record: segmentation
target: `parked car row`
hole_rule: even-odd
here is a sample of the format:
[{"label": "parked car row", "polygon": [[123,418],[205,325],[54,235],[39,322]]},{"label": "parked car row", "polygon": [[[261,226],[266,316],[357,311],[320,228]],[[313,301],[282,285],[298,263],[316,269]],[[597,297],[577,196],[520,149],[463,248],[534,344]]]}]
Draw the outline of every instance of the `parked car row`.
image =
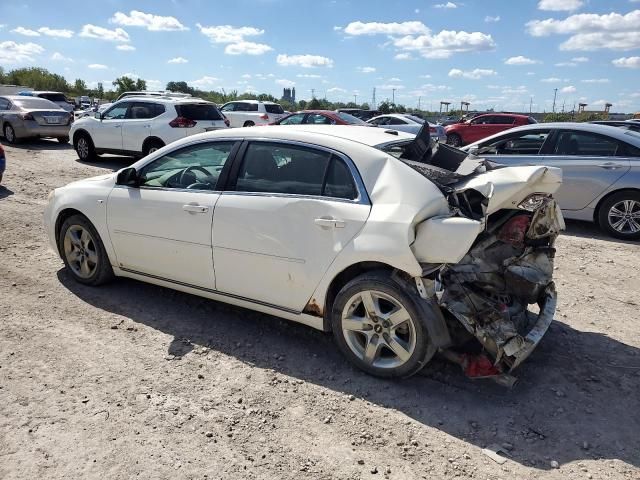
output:
[{"label": "parked car row", "polygon": [[10,144],[26,138],[55,138],[64,143],[69,142],[69,130],[73,120],[73,113],[65,110],[56,104],[44,98],[33,96],[12,95],[0,97],[0,124],[4,138]]}]

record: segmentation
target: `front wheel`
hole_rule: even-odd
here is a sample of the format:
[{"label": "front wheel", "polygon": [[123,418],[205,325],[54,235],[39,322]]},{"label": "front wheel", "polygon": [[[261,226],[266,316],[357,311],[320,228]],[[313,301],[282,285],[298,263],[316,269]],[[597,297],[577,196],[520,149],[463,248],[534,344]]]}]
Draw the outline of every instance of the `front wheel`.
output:
[{"label": "front wheel", "polygon": [[419,296],[393,280],[388,272],[373,272],[358,276],[344,286],[336,297],[332,310],[332,328],[335,339],[343,354],[355,365],[370,374],[381,377],[408,377],[422,369],[435,353],[435,348],[429,338],[423,309],[417,304],[422,300]]},{"label": "front wheel", "polygon": [[246,121],[243,125],[243,127],[250,127],[255,126],[255,123],[251,121]]},{"label": "front wheel", "polygon": [[164,145],[165,144],[158,140],[151,140],[146,142],[143,148],[143,155],[146,156],[158,150],[164,146]]},{"label": "front wheel", "polygon": [[446,143],[454,147],[458,147],[462,146],[462,141],[461,137],[457,134],[451,134],[446,136]]},{"label": "front wheel", "polygon": [[97,232],[91,223],[83,215],[74,215],[64,221],[60,231],[58,242],[59,248],[64,264],[76,281],[87,285],[96,286],[106,283],[113,278],[113,271],[103,244]]},{"label": "front wheel", "polygon": [[96,154],[94,145],[91,139],[88,134],[82,133],[76,138],[74,146],[80,160],[83,161],[90,161],[96,159]]},{"label": "front wheel", "polygon": [[610,235],[616,238],[626,240],[636,240],[640,239],[640,193],[633,191],[621,191],[612,195],[603,202],[599,209],[598,215],[599,225]]}]

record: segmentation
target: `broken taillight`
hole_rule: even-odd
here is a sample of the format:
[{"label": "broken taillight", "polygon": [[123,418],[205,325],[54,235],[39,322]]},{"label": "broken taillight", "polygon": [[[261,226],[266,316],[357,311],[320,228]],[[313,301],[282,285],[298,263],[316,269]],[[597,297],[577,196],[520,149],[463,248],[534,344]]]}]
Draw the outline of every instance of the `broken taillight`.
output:
[{"label": "broken taillight", "polygon": [[259,116],[259,118],[263,120],[268,120],[269,118],[267,114],[266,113]]},{"label": "broken taillight", "polygon": [[32,121],[35,120],[32,114],[30,113],[21,113],[19,115],[22,120],[28,120]]},{"label": "broken taillight", "polygon": [[195,126],[197,122],[191,119],[186,118],[181,116],[180,116],[178,117],[177,117],[169,123],[170,126],[174,128],[191,128]]},{"label": "broken taillight", "polygon": [[525,237],[530,225],[531,220],[528,215],[517,215],[508,220],[500,230],[498,235],[498,239],[506,243],[509,243],[515,245],[521,245],[524,241]]}]

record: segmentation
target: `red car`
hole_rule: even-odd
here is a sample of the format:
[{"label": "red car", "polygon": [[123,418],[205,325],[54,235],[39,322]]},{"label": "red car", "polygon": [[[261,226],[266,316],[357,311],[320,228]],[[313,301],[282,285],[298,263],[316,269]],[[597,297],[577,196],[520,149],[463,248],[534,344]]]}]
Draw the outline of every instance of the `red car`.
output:
[{"label": "red car", "polygon": [[450,125],[445,128],[447,139],[447,144],[457,147],[473,143],[484,138],[511,128],[523,125],[537,123],[535,119],[526,115],[498,113],[491,113],[476,116],[470,120]]},{"label": "red car", "polygon": [[305,110],[290,114],[287,116],[271,124],[272,125],[285,125],[308,124],[350,125],[357,125],[370,126],[366,122],[356,117],[346,113],[327,110]]}]

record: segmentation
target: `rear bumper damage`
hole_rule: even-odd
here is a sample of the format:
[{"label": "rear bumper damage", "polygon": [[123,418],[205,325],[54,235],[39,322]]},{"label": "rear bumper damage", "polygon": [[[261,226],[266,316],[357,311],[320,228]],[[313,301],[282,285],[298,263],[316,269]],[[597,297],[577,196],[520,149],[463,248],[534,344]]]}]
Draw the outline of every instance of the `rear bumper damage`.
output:
[{"label": "rear bumper damage", "polygon": [[[482,372],[470,376],[492,376],[511,371],[517,367],[532,353],[547,331],[554,317],[557,301],[555,285],[552,279],[555,250],[553,244],[564,223],[559,209],[552,197],[547,197],[536,211],[506,210],[499,213],[497,218],[488,218],[486,230],[478,238],[471,250],[456,264],[446,265],[440,270],[435,282],[435,291],[440,307],[449,314],[450,322],[458,321],[465,329],[458,337],[464,340],[470,334],[483,346],[483,354],[491,358],[491,368],[479,368]],[[467,373],[472,372],[477,365],[470,368],[470,358],[466,358],[461,364]]]}]

